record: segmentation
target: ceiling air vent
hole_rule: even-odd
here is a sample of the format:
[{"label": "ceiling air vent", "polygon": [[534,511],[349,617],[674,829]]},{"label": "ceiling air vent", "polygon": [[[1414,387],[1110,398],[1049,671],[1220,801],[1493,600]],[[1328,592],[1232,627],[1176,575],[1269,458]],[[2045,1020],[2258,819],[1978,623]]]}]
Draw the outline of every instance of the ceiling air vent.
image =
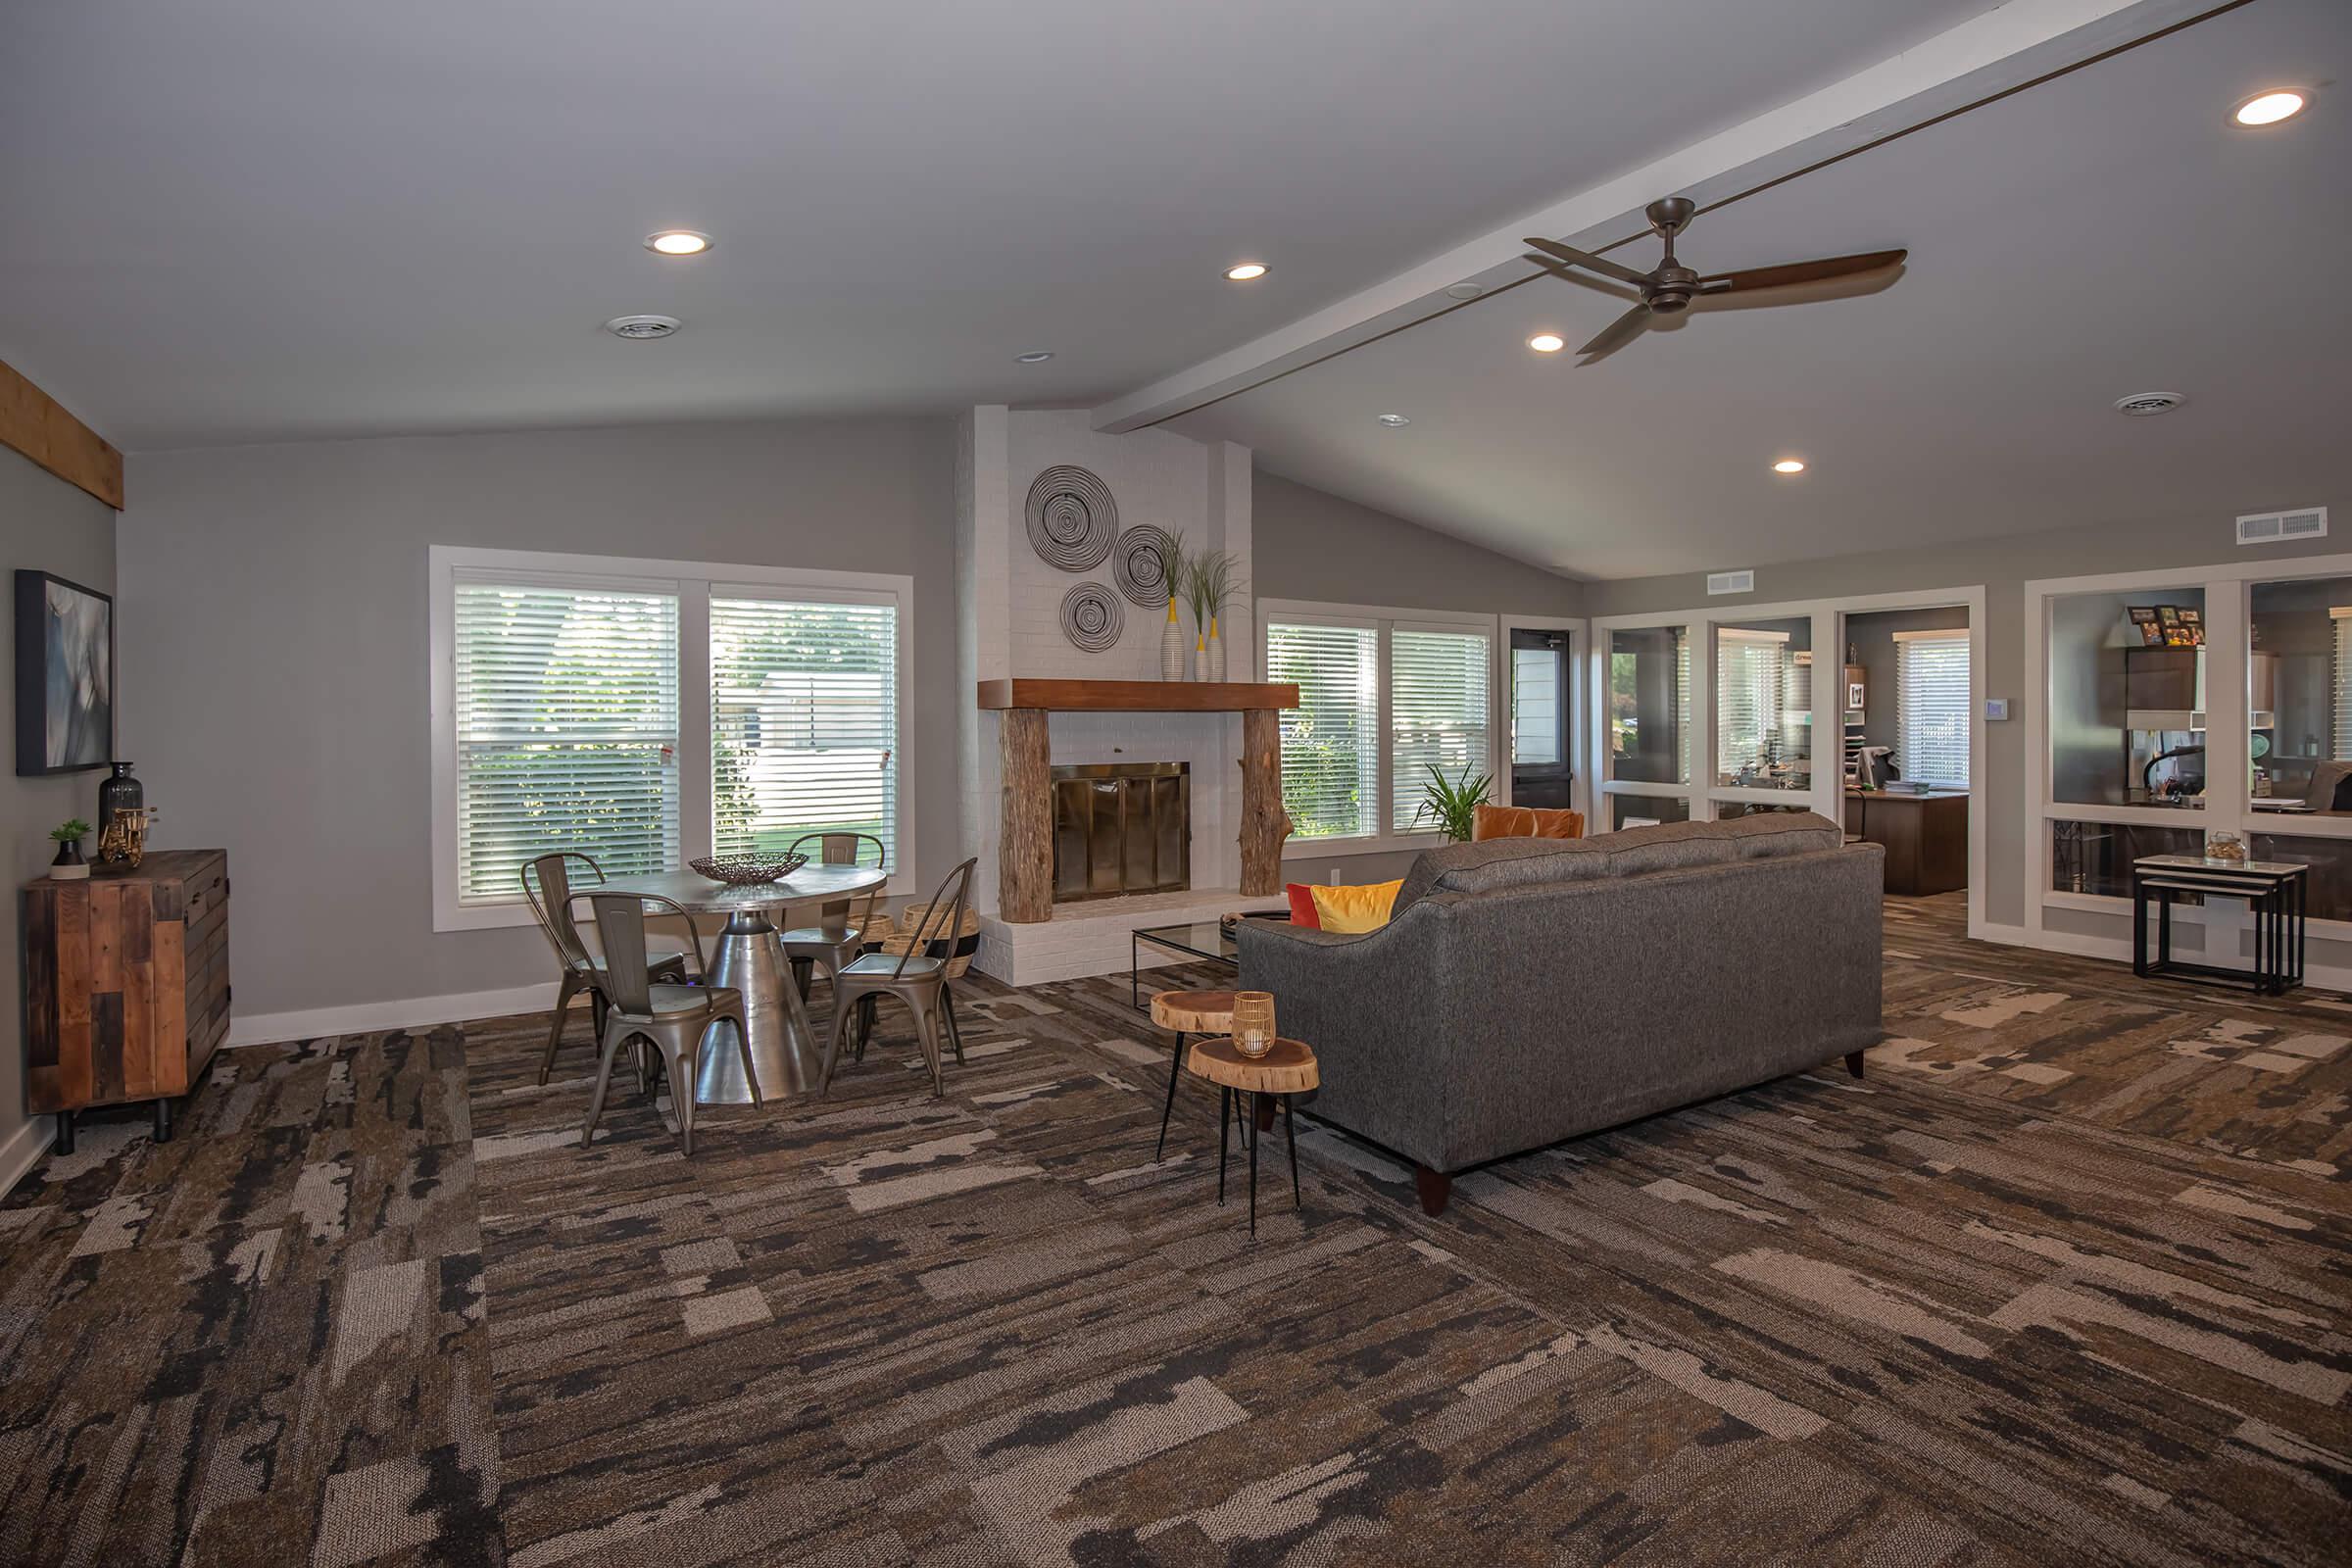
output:
[{"label": "ceiling air vent", "polygon": [[2165,414],[2180,408],[2186,401],[2180,394],[2157,391],[2132,394],[2117,400],[2113,407],[2127,416],[2143,417]]},{"label": "ceiling air vent", "polygon": [[2283,542],[2323,537],[2328,534],[2328,514],[2325,506],[2275,513],[2239,515],[2235,520],[2237,543],[2241,546]]},{"label": "ceiling air vent", "polygon": [[1710,573],[1706,580],[1706,591],[1710,596],[1750,593],[1754,591],[1755,577],[1752,569]]}]

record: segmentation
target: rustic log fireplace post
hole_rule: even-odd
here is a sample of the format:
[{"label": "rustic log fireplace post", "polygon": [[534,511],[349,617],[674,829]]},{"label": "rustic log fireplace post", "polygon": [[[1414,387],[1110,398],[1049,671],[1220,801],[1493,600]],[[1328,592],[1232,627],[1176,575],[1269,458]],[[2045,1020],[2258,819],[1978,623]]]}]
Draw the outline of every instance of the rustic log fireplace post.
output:
[{"label": "rustic log fireplace post", "polygon": [[1053,827],[1051,807],[1049,712],[1057,711],[1240,712],[1244,718],[1240,893],[1260,898],[1280,891],[1280,849],[1292,826],[1281,805],[1279,710],[1298,706],[1298,688],[1293,683],[1111,681],[1105,680],[1013,679],[979,682],[978,707],[1002,711],[1002,829],[1000,849],[1000,917],[1010,924],[1050,921],[1053,909]]}]

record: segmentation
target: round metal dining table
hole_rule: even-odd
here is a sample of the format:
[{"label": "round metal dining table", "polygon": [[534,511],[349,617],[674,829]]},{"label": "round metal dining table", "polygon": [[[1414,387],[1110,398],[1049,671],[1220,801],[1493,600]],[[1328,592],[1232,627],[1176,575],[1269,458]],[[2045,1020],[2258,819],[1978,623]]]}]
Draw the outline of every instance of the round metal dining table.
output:
[{"label": "round metal dining table", "polygon": [[[771,912],[796,905],[838,903],[886,883],[888,871],[876,866],[812,862],[772,883],[739,886],[716,883],[691,871],[613,878],[595,891],[669,899],[695,914],[725,914],[728,922],[715,938],[707,984],[738,990],[742,996],[750,1053],[763,1099],[809,1094],[818,1083],[821,1061],[818,1041],[791,972]],[[750,1103],[753,1096],[731,1037],[736,1025],[720,1020],[701,1052],[696,1094],[697,1103]]]}]

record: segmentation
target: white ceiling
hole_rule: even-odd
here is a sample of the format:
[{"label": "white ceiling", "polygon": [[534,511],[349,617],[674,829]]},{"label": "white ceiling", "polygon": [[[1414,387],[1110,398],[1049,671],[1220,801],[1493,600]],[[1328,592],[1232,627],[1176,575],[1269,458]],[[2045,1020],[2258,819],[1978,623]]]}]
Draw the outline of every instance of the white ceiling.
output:
[{"label": "white ceiling", "polygon": [[[2330,87],[2299,119],[2261,133],[2224,128],[2228,107],[2258,87],[2341,82],[2352,66],[2352,6],[2337,0],[2263,0],[1698,219],[1681,252],[1704,271],[1908,245],[1907,275],[1873,297],[1698,318],[1591,368],[1527,352],[1525,338],[1549,327],[1580,343],[1623,307],[1602,295],[1541,279],[1186,416],[1176,428],[1253,444],[1261,466],[1555,569],[1601,578],[1747,565],[2195,510],[2229,514],[2337,498],[2352,482],[2345,373],[2352,365],[2352,304],[2341,261],[2352,248],[2352,99]],[[2186,394],[2187,408],[2157,419],[2125,419],[2109,407],[2118,396],[2154,388]],[[1767,464],[1791,452],[1814,465],[1799,480],[1776,479]],[[1413,418],[1398,432],[1374,422],[1386,411]],[[1649,266],[1654,244],[1614,253]]]},{"label": "white ceiling", "polygon": [[[1473,6],[1048,0],[809,4],[756,0],[424,0],[364,6],[289,0],[56,0],[10,7],[0,79],[0,354],[126,449],[414,430],[1091,401],[1242,342],[1551,198],[1815,89],[1992,7],[1993,0],[1499,0]],[[1330,423],[1380,382],[1414,377],[1421,491],[1407,496],[1392,454],[1351,487],[1481,532],[1571,480],[1538,449],[1467,492],[1460,477],[1487,466],[1436,414],[1436,387],[1469,368],[1468,339],[1429,336],[1220,415],[1274,435],[1286,466],[1310,473],[1348,459]],[[668,224],[714,231],[715,253],[681,265],[643,252],[642,235]],[[612,315],[675,314],[688,327],[666,343],[624,344],[597,330]],[[1779,255],[1779,232],[1710,223],[1710,255]],[[1216,273],[1244,256],[1276,264],[1265,283],[1240,290]],[[1590,525],[1559,515],[1547,560]],[[1032,347],[1058,352],[1043,368],[1010,363]],[[1514,439],[1499,425],[1477,442],[1491,456]],[[1844,227],[1910,231],[1908,215]],[[1450,333],[1500,327],[1499,310]]]}]

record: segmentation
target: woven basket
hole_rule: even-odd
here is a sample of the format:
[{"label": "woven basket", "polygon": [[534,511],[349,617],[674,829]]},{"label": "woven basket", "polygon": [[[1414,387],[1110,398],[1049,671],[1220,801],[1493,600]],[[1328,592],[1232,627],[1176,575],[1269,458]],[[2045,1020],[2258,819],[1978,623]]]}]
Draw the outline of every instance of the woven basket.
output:
[{"label": "woven basket", "polygon": [[[895,956],[906,953],[928,906],[917,905],[908,906],[896,917],[878,913],[863,927],[861,952],[880,953]],[[976,911],[968,907],[964,911],[946,972],[949,979],[958,979],[966,973],[977,951],[980,921]]]}]

